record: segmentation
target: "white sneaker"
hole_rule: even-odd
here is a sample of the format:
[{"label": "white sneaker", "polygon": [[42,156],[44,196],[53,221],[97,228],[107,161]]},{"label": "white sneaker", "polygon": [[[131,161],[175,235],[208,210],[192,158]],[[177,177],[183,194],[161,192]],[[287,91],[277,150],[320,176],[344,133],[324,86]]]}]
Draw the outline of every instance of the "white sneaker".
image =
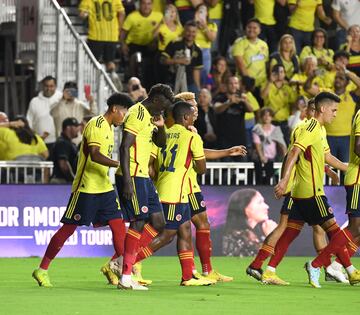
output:
[{"label": "white sneaker", "polygon": [[116,259],[111,261],[110,260],[109,266],[112,272],[116,274],[120,279],[122,275],[123,257],[124,256],[121,256]]},{"label": "white sneaker", "polygon": [[346,283],[348,284],[349,282],[344,273],[341,265],[334,261],[333,263],[326,268],[326,276],[325,280],[328,281],[332,278],[337,282],[342,283]]},{"label": "white sneaker", "polygon": [[148,290],[148,288],[140,284],[136,281],[132,280],[128,283],[123,283],[120,279],[117,287],[118,289],[127,290]]}]

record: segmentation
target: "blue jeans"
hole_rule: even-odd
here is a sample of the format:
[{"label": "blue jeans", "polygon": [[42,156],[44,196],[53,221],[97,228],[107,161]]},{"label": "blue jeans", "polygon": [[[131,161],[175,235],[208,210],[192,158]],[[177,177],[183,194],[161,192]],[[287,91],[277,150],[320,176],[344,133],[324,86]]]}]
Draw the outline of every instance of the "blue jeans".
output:
[{"label": "blue jeans", "polygon": [[217,33],[215,41],[212,43],[211,50],[213,52],[217,52],[218,50],[219,44],[219,40],[221,29],[221,19],[210,19],[210,22],[212,22],[216,24],[217,26]]},{"label": "blue jeans", "polygon": [[346,42],[347,31],[345,29],[341,29],[337,31],[336,34],[335,40],[336,50],[340,49],[340,46]]},{"label": "blue jeans", "polygon": [[202,53],[203,63],[203,68],[201,71],[201,85],[203,85],[207,82],[207,78],[210,72],[211,68],[211,52],[210,48],[203,48],[201,49]]},{"label": "blue jeans", "polygon": [[301,51],[304,46],[311,45],[311,36],[312,32],[306,32],[295,29],[290,27],[289,29],[290,33],[294,38],[296,47],[297,54],[300,55]]},{"label": "blue jeans", "polygon": [[348,162],[349,160],[349,152],[350,140],[350,136],[327,136],[328,143],[332,154],[334,156],[343,162]]}]

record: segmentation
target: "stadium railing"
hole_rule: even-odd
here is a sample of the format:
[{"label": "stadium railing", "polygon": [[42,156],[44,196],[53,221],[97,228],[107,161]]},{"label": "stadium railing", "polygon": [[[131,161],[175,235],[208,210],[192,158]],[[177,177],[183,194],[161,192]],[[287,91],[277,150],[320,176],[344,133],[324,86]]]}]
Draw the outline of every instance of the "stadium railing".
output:
[{"label": "stadium railing", "polygon": [[52,75],[56,77],[60,88],[67,81],[73,81],[77,82],[79,89],[79,99],[85,99],[84,88],[87,84],[91,86],[91,92],[98,104],[100,112],[104,111],[105,100],[113,93],[117,91],[113,83],[101,64],[95,58],[83,38],[77,33],[64,9],[54,0],[39,0],[38,8],[39,20],[38,18],[39,28],[37,43],[37,61],[36,65],[37,79],[39,81],[44,77],[48,75]]},{"label": "stadium railing", "polygon": [[47,161],[0,161],[0,184],[40,184],[47,183],[53,168],[53,162]]},{"label": "stadium railing", "polygon": [[1,0],[0,3],[0,24],[2,23],[11,22],[15,22],[16,18],[16,0]]}]

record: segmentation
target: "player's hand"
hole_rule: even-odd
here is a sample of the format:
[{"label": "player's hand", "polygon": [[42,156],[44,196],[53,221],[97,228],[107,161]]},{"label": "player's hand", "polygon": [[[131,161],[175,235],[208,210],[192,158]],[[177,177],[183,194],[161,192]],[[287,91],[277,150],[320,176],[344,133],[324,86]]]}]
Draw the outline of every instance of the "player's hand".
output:
[{"label": "player's hand", "polygon": [[197,134],[198,133],[197,128],[191,125],[189,127],[188,125],[188,130],[192,132]]},{"label": "player's hand", "polygon": [[152,124],[153,124],[157,127],[164,127],[165,123],[165,121],[162,115],[160,114],[161,115],[157,115],[153,116],[151,120]]},{"label": "player's hand", "polygon": [[332,186],[333,185],[338,185],[340,183],[340,179],[337,173],[332,170],[329,168],[327,172],[327,174],[331,179]]},{"label": "player's hand", "polygon": [[324,17],[326,18],[322,21],[327,25],[330,25],[332,23],[332,19],[329,17]]},{"label": "player's hand", "polygon": [[25,126],[25,123],[21,120],[15,120],[17,121],[13,121],[9,122],[9,126],[15,128],[21,128]]},{"label": "player's hand", "polygon": [[132,199],[134,192],[134,190],[133,185],[131,180],[129,181],[124,181],[123,185],[122,194],[125,199],[130,200]]},{"label": "player's hand", "polygon": [[284,195],[286,188],[287,182],[286,184],[284,180],[280,180],[278,184],[274,187],[274,191],[276,199],[280,199]]},{"label": "player's hand", "polygon": [[228,149],[229,155],[230,156],[246,156],[247,152],[246,147],[242,145],[238,146],[235,146]]},{"label": "player's hand", "polygon": [[127,57],[129,53],[129,48],[127,44],[126,43],[122,43],[121,46],[121,51],[124,56]]},{"label": "player's hand", "polygon": [[277,226],[278,224],[274,221],[270,219],[267,220],[262,223],[262,229],[265,235],[266,236],[270,234]]}]

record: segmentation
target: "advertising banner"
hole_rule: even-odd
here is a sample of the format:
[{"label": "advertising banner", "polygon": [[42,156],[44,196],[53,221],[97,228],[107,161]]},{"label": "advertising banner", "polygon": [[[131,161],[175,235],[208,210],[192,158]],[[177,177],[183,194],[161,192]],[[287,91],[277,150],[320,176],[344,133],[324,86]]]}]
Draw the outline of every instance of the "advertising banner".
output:
[{"label": "advertising banner", "polygon": [[[202,188],[207,207],[207,212],[211,225],[213,255],[246,256],[252,256],[258,249],[266,235],[272,231],[279,219],[282,200],[275,200],[272,186],[204,186]],[[60,220],[66,209],[71,187],[63,185],[0,185],[0,257],[19,257],[42,256],[52,236],[60,226]],[[113,252],[111,230],[107,227],[100,228],[84,227],[79,227],[73,235],[66,243],[59,255],[61,257],[95,257],[110,256]],[[347,217],[345,213],[345,191],[343,187],[326,187],[325,191],[339,225],[347,224]],[[289,250],[288,255],[305,256],[313,256],[315,252],[313,245],[311,228],[305,227],[302,233]],[[176,254],[175,246],[177,242],[175,242],[161,250],[159,254],[164,255],[171,255]],[[231,213],[231,219],[227,221],[228,213]]]}]

